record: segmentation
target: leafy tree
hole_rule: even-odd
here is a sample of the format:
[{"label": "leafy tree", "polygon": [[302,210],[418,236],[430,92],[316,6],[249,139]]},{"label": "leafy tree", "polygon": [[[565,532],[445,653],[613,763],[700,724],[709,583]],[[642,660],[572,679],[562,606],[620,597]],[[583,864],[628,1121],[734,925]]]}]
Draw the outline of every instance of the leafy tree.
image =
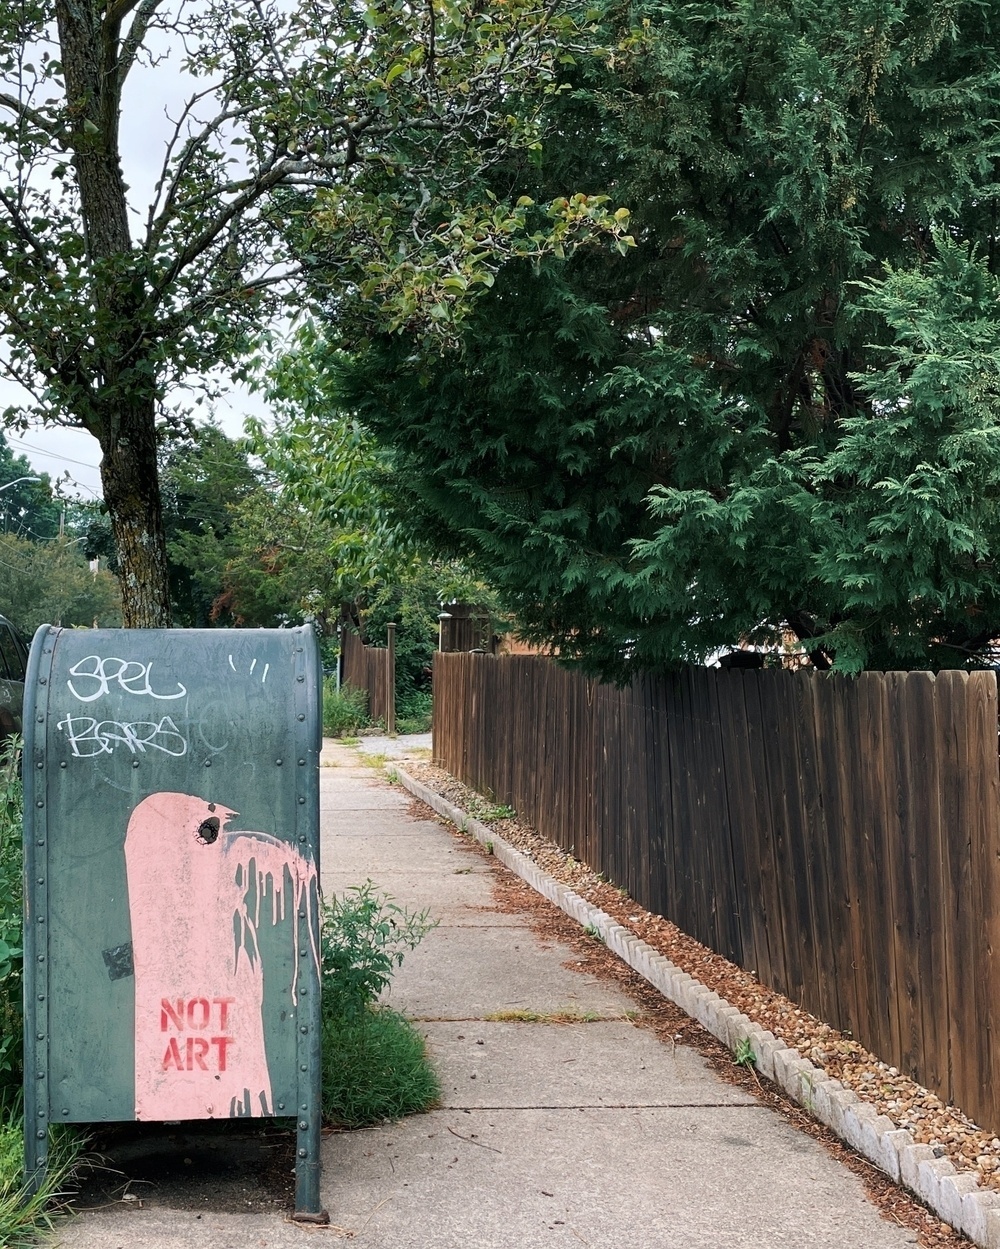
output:
[{"label": "leafy tree", "polygon": [[216,425],[209,424],[164,451],[160,466],[172,603],[175,622],[190,627],[207,627],[218,619],[227,563],[238,556],[242,537],[235,530],[235,511],[261,487],[262,476],[249,462],[246,446],[229,439]]},{"label": "leafy tree", "polygon": [[77,541],[59,537],[47,542],[35,542],[9,534],[0,535],[0,609],[28,638],[43,623],[91,627],[96,620],[102,628],[121,625],[120,594],[116,579],[108,571],[92,571]]},{"label": "leafy tree", "polygon": [[316,620],[325,634],[332,634],[340,611],[342,578],[336,555],[337,537],[313,513],[295,503],[274,477],[233,508],[233,547],[224,567],[220,592],[212,608],[213,622],[253,627],[274,627],[310,618]]},{"label": "leafy tree", "polygon": [[0,526],[3,532],[34,539],[50,539],[59,533],[62,505],[54,496],[51,483],[47,474],[38,475],[25,455],[15,455],[4,437],[0,433]]},{"label": "leafy tree", "polygon": [[554,97],[535,196],[567,180],[596,187],[630,208],[638,248],[622,256],[592,252],[507,267],[464,325],[460,349],[435,359],[404,338],[378,337],[352,357],[318,348],[321,363],[337,376],[339,401],[393,450],[398,519],[422,539],[478,569],[516,611],[526,632],[608,676],[699,659],[746,636],[772,640],[791,629],[821,668],[943,666],[982,662],[1000,631],[997,511],[998,159],[1000,15],[995,6],[967,0],[677,4],[671,0],[611,12],[606,40],[617,45],[613,67],[583,62],[566,70],[566,91]]},{"label": "leafy tree", "polygon": [[[570,29],[550,5],[518,0],[486,5],[437,0],[432,4],[300,0],[291,6],[247,0],[28,0],[0,6],[0,323],[8,344],[0,368],[34,395],[34,408],[7,412],[8,422],[33,418],[85,428],[101,443],[103,491],[117,552],[128,626],[169,623],[168,565],[157,470],[157,415],[194,378],[244,371],[252,343],[289,297],[297,304],[304,269],[346,308],[350,295],[394,324],[446,327],[470,290],[488,286],[500,255],[557,246],[596,227],[620,236],[626,227],[585,196],[555,199],[542,228],[528,230],[526,206],[475,197],[481,174],[512,148],[535,143],[534,117]],[[136,76],[175,72],[178,64],[192,84],[189,99],[176,109],[151,203],[136,215],[122,172],[119,129],[126,88]]]}]

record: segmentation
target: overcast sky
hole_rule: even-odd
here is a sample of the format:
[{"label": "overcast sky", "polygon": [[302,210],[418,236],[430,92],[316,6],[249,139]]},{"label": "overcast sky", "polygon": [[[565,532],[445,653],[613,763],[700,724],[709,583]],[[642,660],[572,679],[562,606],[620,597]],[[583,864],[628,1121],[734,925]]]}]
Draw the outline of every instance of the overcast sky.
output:
[{"label": "overcast sky", "polygon": [[[162,165],[166,142],[172,128],[167,114],[177,117],[195,82],[184,74],[176,59],[169,56],[152,69],[136,63],[127,81],[123,101],[121,125],[123,168],[135,225],[133,237],[139,237]],[[14,452],[26,455],[36,471],[57,478],[68,472],[67,492],[86,498],[100,497],[100,449],[95,439],[82,430],[38,427],[22,435],[11,430],[5,434]],[[244,416],[265,414],[260,399],[235,386],[227,400],[216,404],[215,414],[224,431],[233,436],[242,432]],[[30,402],[23,389],[0,377],[0,409]],[[169,53],[169,46],[161,39],[156,51]]]}]

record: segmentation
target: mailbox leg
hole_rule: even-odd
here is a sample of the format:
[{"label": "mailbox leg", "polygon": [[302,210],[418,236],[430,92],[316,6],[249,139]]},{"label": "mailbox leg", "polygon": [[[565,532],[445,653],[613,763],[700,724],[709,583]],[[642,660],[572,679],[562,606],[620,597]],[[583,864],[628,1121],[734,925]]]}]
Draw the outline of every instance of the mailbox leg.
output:
[{"label": "mailbox leg", "polygon": [[[317,970],[300,990],[298,1048],[298,1102],[296,1152],[296,1183],[294,1221],[316,1224],[329,1224],[329,1213],[322,1207],[320,1194],[321,1164],[322,1084],[321,1038],[322,1028],[319,974]],[[312,921],[315,949],[319,947],[318,906],[310,918],[300,913],[300,921],[303,925],[303,951],[309,949],[309,934],[307,925]]]}]

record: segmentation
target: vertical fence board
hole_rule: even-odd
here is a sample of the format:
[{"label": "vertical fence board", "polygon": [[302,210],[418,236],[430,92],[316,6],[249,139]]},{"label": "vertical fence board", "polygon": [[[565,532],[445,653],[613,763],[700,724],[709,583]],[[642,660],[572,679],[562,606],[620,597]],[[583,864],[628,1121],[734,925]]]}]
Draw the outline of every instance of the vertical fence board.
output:
[{"label": "vertical fence board", "polygon": [[988,1104],[986,1122],[996,1130],[1000,1119],[1000,1036],[998,1030],[1000,1008],[997,978],[1000,955],[1000,777],[997,766],[997,687],[995,673],[979,672],[970,674],[968,682],[969,772],[971,783],[968,826],[970,830],[972,887],[970,905],[978,923],[971,955],[975,970],[975,994],[977,1022],[975,1065],[967,1074],[972,1077],[961,1094],[970,1101],[978,1096]]},{"label": "vertical fence board", "polygon": [[778,865],[773,836],[771,785],[767,763],[767,750],[771,736],[766,731],[767,712],[761,700],[762,679],[766,674],[748,670],[744,675],[747,739],[751,764],[751,785],[748,795],[753,821],[753,852],[761,888],[760,896],[768,928],[768,940],[771,971],[770,985],[784,993],[788,992],[791,981],[786,953],[785,920],[782,912],[780,891],[777,883]]},{"label": "vertical fence board", "polygon": [[967,704],[967,676],[960,672],[941,672],[937,678],[937,722],[942,784],[939,796],[940,843],[938,850],[938,870],[940,874],[940,954],[943,984],[944,1032],[943,1053],[927,1056],[938,1073],[937,1077],[949,1100],[968,1085],[968,1065],[961,1038],[975,1022],[976,1007],[974,982],[967,982],[967,953],[977,939],[970,900],[971,894],[971,838],[967,827],[969,779]]},{"label": "vertical fence board", "polygon": [[724,774],[725,819],[728,826],[728,847],[733,883],[732,902],[740,954],[733,959],[765,978],[770,974],[767,946],[766,924],[756,887],[757,875],[750,853],[749,835],[753,820],[745,803],[753,784],[749,766],[742,672],[736,671],[725,673],[725,679],[715,682]]},{"label": "vertical fence board", "polygon": [[839,696],[839,682],[816,677],[812,682],[817,777],[823,810],[828,880],[828,900],[831,930],[830,937],[829,963],[835,970],[835,1001],[827,1021],[841,1029],[859,1035],[860,1009],[851,921],[852,914],[845,842],[847,796],[842,787],[841,754],[838,741],[843,735],[843,701]]},{"label": "vertical fence board", "polygon": [[905,1053],[900,1048],[899,1005],[896,998],[895,943],[893,932],[892,891],[886,887],[893,878],[890,858],[886,795],[887,726],[883,700],[884,680],[880,673],[863,673],[854,681],[860,706],[861,749],[856,765],[860,771],[864,821],[857,843],[862,865],[858,878],[864,954],[874,993],[868,1027],[869,1043],[876,1053]]}]

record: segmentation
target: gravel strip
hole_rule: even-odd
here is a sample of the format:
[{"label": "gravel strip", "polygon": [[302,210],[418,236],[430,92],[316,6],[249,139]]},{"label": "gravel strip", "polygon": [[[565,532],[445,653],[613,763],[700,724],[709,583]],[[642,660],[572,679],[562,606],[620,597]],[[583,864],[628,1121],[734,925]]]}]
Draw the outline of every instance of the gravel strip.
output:
[{"label": "gravel strip", "polygon": [[649,912],[556,845],[438,767],[406,761],[406,772],[487,826],[544,871],[601,910],[774,1036],[891,1120],[894,1126],[909,1131],[915,1143],[928,1146],[936,1159],[948,1159],[958,1172],[973,1173],[981,1188],[1000,1192],[1000,1138],[978,1127],[972,1120],[847,1037],[760,983],[755,976],[724,959],[679,930],[672,922]]}]

